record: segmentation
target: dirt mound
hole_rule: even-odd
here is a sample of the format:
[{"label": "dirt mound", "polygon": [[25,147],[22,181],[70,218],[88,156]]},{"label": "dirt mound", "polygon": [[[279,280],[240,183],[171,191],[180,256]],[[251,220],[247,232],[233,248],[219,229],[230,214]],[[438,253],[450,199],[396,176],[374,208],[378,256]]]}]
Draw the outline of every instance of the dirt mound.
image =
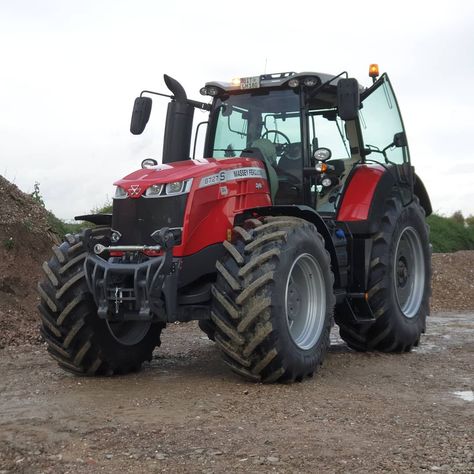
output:
[{"label": "dirt mound", "polygon": [[36,307],[37,303],[36,286],[41,274],[41,265],[44,260],[48,259],[51,252],[51,247],[58,238],[52,231],[48,222],[48,214],[44,207],[29,195],[24,193],[0,175],[0,330],[0,348],[8,345],[29,342],[38,342],[37,317]]},{"label": "dirt mound", "polygon": [[[52,244],[59,241],[48,223],[48,213],[40,203],[0,176],[0,348],[9,345],[40,342],[38,327],[38,317],[36,308],[38,301],[36,290],[37,282],[43,277],[41,267],[42,263],[50,258]],[[441,311],[474,311],[474,251],[463,251],[450,254],[433,254],[433,294],[431,306],[432,312]]]},{"label": "dirt mound", "polygon": [[431,311],[474,311],[474,251],[459,251],[454,253],[438,254],[433,254],[432,260],[433,268],[433,277],[432,281],[433,291],[433,295],[431,303]]}]

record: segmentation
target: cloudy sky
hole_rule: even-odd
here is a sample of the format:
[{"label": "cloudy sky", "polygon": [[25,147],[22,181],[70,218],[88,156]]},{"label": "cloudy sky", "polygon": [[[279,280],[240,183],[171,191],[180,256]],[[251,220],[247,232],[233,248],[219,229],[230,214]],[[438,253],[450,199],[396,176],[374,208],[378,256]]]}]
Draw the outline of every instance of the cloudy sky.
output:
[{"label": "cloudy sky", "polygon": [[164,72],[178,79],[192,98],[199,99],[199,88],[207,81],[255,75],[266,72],[311,70],[336,74],[345,69],[365,86],[370,84],[367,72],[369,63],[378,62],[382,71],[388,72],[397,93],[407,130],[413,164],[427,186],[435,211],[448,214],[460,208],[466,214],[474,214],[474,154],[472,150],[474,101],[474,3],[460,0],[420,2],[400,0],[396,2],[366,1],[258,1],[222,2],[121,0],[0,0],[0,174],[30,193],[35,182],[39,182],[46,205],[62,218],[70,218],[103,203],[113,192],[112,182],[140,166],[141,159],[152,157],[161,160],[163,128],[167,101],[155,99],[149,126],[142,136],[133,136],[128,132],[133,99],[144,88],[167,92],[162,77]]}]

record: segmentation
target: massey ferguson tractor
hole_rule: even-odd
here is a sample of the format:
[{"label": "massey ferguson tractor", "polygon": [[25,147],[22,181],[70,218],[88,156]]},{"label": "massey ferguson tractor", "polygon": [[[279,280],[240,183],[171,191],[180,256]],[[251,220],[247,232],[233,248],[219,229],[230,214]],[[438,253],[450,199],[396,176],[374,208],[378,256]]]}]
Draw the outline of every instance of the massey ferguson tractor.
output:
[{"label": "massey ferguson tractor", "polygon": [[[93,225],[78,235],[67,235],[44,266],[45,279],[39,285],[42,333],[52,357],[66,370],[82,375],[114,375],[138,370],[160,344],[161,331],[170,323],[198,320],[200,328],[215,342],[226,365],[248,380],[266,383],[300,381],[316,372],[328,351],[331,326],[336,323],[345,342],[356,351],[408,352],[419,343],[429,312],[431,270],[429,236],[425,218],[432,210],[427,191],[411,164],[406,133],[390,80],[373,65],[369,71],[374,83],[366,89],[344,72],[336,76],[312,72],[266,74],[223,82],[208,82],[200,91],[207,99],[206,103],[188,99],[184,88],[174,78],[163,76],[171,95],[145,91],[135,100],[130,131],[136,135],[143,133],[152,109],[151,94],[169,97],[161,164],[156,159],[144,159],[140,169],[115,182],[112,214],[77,216]],[[194,109],[209,111],[208,120],[196,126],[191,159]],[[205,134],[203,158],[195,156],[196,144]]]}]

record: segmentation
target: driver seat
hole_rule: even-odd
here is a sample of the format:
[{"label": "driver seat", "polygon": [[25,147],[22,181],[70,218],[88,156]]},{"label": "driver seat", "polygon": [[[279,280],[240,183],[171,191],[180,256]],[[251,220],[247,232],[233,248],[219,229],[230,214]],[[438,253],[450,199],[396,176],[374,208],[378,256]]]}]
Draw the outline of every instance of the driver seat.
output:
[{"label": "driver seat", "polygon": [[281,157],[278,163],[278,168],[284,171],[297,176],[301,173],[302,165],[302,142],[295,142],[287,145],[286,149],[284,153]]},{"label": "driver seat", "polygon": [[278,190],[278,176],[275,167],[277,163],[277,156],[275,144],[270,141],[271,140],[259,138],[251,142],[249,147],[242,151],[241,157],[254,157],[262,160],[264,163],[268,178],[272,202],[274,202],[276,194]]}]

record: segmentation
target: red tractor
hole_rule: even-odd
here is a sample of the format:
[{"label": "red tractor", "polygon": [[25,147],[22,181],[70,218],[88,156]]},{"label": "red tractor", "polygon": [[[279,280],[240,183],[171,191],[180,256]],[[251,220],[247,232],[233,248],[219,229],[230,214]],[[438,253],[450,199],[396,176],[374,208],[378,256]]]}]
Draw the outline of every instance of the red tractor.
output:
[{"label": "red tractor", "polygon": [[[217,345],[227,366],[247,379],[264,382],[294,382],[314,374],[328,350],[331,326],[337,322],[341,336],[354,351],[407,352],[419,343],[429,312],[431,270],[429,232],[424,218],[432,211],[427,191],[411,164],[404,126],[389,78],[372,69],[373,85],[365,89],[345,73],[335,76],[311,72],[267,74],[225,82],[208,82],[200,91],[210,99],[207,103],[189,100],[181,84],[165,74],[165,83],[171,92],[166,121],[162,164],[147,158],[141,168],[117,182],[112,215],[77,216],[96,225],[78,235],[68,235],[43,267],[47,277],[39,285],[42,332],[50,353],[64,369],[83,375],[110,375],[138,370],[160,344],[160,335],[167,323],[199,320],[200,327]],[[130,132],[140,134],[147,124],[152,104],[151,91],[143,91],[134,105]],[[196,135],[206,127],[204,158],[190,158],[194,109],[209,111],[208,121],[198,125]]]}]

